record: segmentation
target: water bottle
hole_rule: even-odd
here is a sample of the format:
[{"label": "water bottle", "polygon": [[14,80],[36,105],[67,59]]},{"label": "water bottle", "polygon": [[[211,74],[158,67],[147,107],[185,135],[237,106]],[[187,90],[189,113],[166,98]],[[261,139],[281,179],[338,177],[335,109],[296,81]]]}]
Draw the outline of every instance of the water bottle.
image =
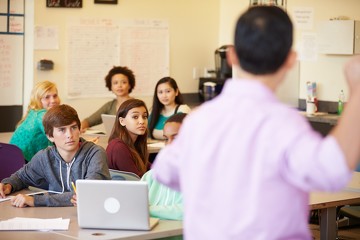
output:
[{"label": "water bottle", "polygon": [[339,95],[338,106],[338,115],[341,115],[343,111],[344,107],[345,96],[343,91],[342,89]]}]

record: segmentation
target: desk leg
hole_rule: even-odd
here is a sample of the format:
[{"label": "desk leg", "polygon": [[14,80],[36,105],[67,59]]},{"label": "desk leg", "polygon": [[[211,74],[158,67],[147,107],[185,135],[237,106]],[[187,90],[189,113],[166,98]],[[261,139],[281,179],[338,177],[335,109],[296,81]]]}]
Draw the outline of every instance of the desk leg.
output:
[{"label": "desk leg", "polygon": [[331,208],[321,209],[320,212],[320,217],[321,215],[320,222],[320,239],[323,240],[335,240],[337,237],[336,215],[336,207],[329,207]]}]

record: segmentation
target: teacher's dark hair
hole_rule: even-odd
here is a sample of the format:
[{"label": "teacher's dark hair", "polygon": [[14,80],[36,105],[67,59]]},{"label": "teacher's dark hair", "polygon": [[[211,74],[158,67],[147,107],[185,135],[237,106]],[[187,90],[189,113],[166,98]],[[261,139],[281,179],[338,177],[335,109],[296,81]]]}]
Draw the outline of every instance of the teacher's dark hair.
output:
[{"label": "teacher's dark hair", "polygon": [[235,37],[235,48],[239,63],[242,69],[250,73],[258,75],[263,74],[268,74],[276,72],[283,64],[285,62],[293,43],[293,26],[289,17],[285,11],[278,7],[272,6],[256,6],[248,9],[239,19],[236,26]]}]

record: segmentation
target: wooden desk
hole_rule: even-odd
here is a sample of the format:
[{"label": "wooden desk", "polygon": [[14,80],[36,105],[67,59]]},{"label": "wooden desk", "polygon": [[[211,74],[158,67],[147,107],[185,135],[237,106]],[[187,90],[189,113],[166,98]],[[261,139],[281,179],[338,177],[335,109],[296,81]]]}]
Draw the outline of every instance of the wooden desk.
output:
[{"label": "wooden desk", "polygon": [[94,239],[98,240],[113,239],[151,239],[182,235],[182,222],[180,221],[160,220],[159,224],[150,231],[136,231],[114,230],[88,229],[83,229],[79,228],[77,220],[77,211],[76,207],[38,207],[16,208],[11,206],[9,201],[0,203],[0,214],[1,219],[7,219],[15,217],[53,218],[63,217],[64,218],[70,218],[70,225],[68,231],[50,231],[46,232],[36,231],[0,231],[0,239],[8,239],[6,240],[19,239],[39,240],[46,239]]},{"label": "wooden desk", "polygon": [[345,205],[358,204],[360,203],[360,173],[356,171],[353,175],[352,179],[344,190],[340,192],[332,193],[327,193],[323,192],[317,193],[311,193],[310,198],[310,206],[312,210],[319,209],[320,211],[320,215],[321,219],[320,224],[320,236],[321,240],[327,240],[336,239],[337,235],[336,211],[336,207]]}]

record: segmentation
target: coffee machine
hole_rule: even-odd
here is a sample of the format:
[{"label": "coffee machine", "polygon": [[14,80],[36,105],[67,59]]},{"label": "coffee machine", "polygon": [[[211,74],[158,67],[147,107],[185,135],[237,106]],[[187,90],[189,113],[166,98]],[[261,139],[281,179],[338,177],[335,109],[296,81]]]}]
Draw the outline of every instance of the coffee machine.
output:
[{"label": "coffee machine", "polygon": [[228,63],[226,57],[227,52],[231,45],[224,45],[219,48],[215,50],[215,67],[216,77],[222,79],[232,78],[232,68]]},{"label": "coffee machine", "polygon": [[223,87],[226,80],[227,79],[232,77],[232,67],[228,63],[226,57],[227,52],[232,45],[224,45],[215,50],[215,71],[210,73],[215,73],[215,77],[201,77],[199,80],[199,95],[201,101],[206,101],[211,99],[217,96],[221,92]]}]

